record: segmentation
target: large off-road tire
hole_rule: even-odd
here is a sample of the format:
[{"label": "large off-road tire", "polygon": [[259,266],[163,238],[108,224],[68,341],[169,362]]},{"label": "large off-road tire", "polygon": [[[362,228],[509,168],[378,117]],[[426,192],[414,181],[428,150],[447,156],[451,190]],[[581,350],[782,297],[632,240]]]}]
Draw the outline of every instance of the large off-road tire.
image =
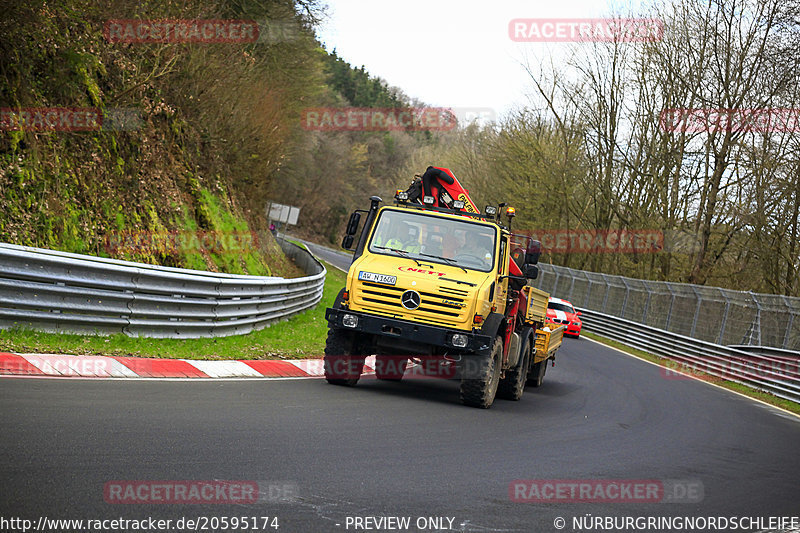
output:
[{"label": "large off-road tire", "polygon": [[354,386],[358,381],[362,372],[365,358],[363,354],[356,353],[358,344],[356,335],[352,332],[330,327],[326,341],[324,360],[324,371],[326,380],[332,384],[348,386]]},{"label": "large off-road tire", "polygon": [[401,381],[403,377],[408,362],[408,358],[403,356],[386,354],[380,354],[376,356],[375,368],[376,378],[380,380],[393,381]]},{"label": "large off-road tire", "polygon": [[549,360],[546,359],[538,363],[531,365],[531,369],[528,374],[527,385],[534,387],[539,387],[542,385],[546,370]]},{"label": "large off-road tire", "polygon": [[494,341],[490,356],[467,356],[466,364],[471,364],[478,368],[467,368],[461,377],[460,392],[460,400],[464,405],[482,408],[489,408],[492,404],[496,395],[502,370],[503,345],[502,340],[498,335]]},{"label": "large off-road tire", "polygon": [[515,401],[519,401],[523,394],[529,368],[531,353],[530,339],[526,337],[517,365],[507,371],[504,378],[501,379],[498,388],[497,396],[504,399]]}]

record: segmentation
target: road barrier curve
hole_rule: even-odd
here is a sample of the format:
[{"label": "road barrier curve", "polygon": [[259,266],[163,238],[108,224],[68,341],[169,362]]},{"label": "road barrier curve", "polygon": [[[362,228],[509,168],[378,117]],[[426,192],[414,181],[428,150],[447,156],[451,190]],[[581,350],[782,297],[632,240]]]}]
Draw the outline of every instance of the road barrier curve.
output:
[{"label": "road barrier curve", "polygon": [[49,332],[107,335],[121,333],[134,337],[170,338],[202,338],[247,334],[315,306],[321,299],[326,273],[325,267],[306,250],[288,241],[278,240],[283,250],[307,274],[299,278],[285,278],[226,274],[159,266],[0,243],[0,329],[23,328]]}]

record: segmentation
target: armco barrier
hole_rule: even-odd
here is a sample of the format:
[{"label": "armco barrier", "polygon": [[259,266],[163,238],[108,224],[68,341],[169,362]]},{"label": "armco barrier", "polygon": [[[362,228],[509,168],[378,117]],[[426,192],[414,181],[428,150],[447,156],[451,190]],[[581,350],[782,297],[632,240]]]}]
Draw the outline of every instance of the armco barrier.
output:
[{"label": "armco barrier", "polygon": [[800,298],[777,295],[737,291],[715,287],[670,282],[652,281],[580,270],[544,263],[540,263],[540,276],[535,282],[535,286],[556,296],[570,301],[573,305],[644,324],[663,330],[721,345],[745,345],[764,346],[800,352]]},{"label": "armco barrier", "polygon": [[287,278],[224,274],[157,266],[0,243],[0,329],[19,327],[51,332],[102,334],[122,333],[135,337],[180,338],[218,337],[248,333],[314,306],[321,300],[326,273],[324,266],[305,250],[291,243],[279,240],[282,248],[308,275],[300,278]]},{"label": "armco barrier", "polygon": [[[557,297],[567,299],[582,312],[583,329],[670,360],[665,371],[666,376],[679,376],[680,372],[737,382],[800,403],[800,319],[796,319],[800,306],[800,298],[742,292],[718,288],[641,280],[578,270],[540,262],[540,274],[533,284]],[[761,345],[757,340],[772,341],[776,347]],[[724,346],[724,340],[736,345]]]}]

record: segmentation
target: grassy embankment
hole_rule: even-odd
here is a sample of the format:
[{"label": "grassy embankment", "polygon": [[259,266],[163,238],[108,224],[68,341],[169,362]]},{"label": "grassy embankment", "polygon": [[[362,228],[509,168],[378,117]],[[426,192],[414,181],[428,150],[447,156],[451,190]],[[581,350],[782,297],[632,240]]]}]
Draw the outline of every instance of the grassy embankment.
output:
[{"label": "grassy embankment", "polygon": [[0,331],[0,350],[18,353],[59,353],[81,355],[109,355],[193,359],[273,359],[280,358],[295,359],[320,357],[323,351],[327,327],[324,317],[324,308],[331,306],[336,296],[345,283],[345,274],[332,266],[325,264],[328,271],[321,302],[317,306],[298,315],[259,331],[244,335],[209,339],[158,339],[134,338],[121,334],[106,337],[43,333],[26,330],[14,330]]}]

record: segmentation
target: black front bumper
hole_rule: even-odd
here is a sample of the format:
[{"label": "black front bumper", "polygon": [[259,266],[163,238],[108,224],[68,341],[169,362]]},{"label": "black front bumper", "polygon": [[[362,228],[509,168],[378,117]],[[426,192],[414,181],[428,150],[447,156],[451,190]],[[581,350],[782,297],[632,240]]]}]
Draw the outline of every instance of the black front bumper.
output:
[{"label": "black front bumper", "polygon": [[[331,328],[337,328],[390,338],[398,338],[415,343],[445,348],[450,351],[483,355],[490,355],[493,340],[491,336],[413,322],[386,317],[373,315],[342,309],[326,308],[326,318]],[[451,341],[453,334],[467,335],[468,341],[466,348],[455,348]],[[358,316],[358,323],[356,327],[344,327],[341,317],[346,314]]]}]

